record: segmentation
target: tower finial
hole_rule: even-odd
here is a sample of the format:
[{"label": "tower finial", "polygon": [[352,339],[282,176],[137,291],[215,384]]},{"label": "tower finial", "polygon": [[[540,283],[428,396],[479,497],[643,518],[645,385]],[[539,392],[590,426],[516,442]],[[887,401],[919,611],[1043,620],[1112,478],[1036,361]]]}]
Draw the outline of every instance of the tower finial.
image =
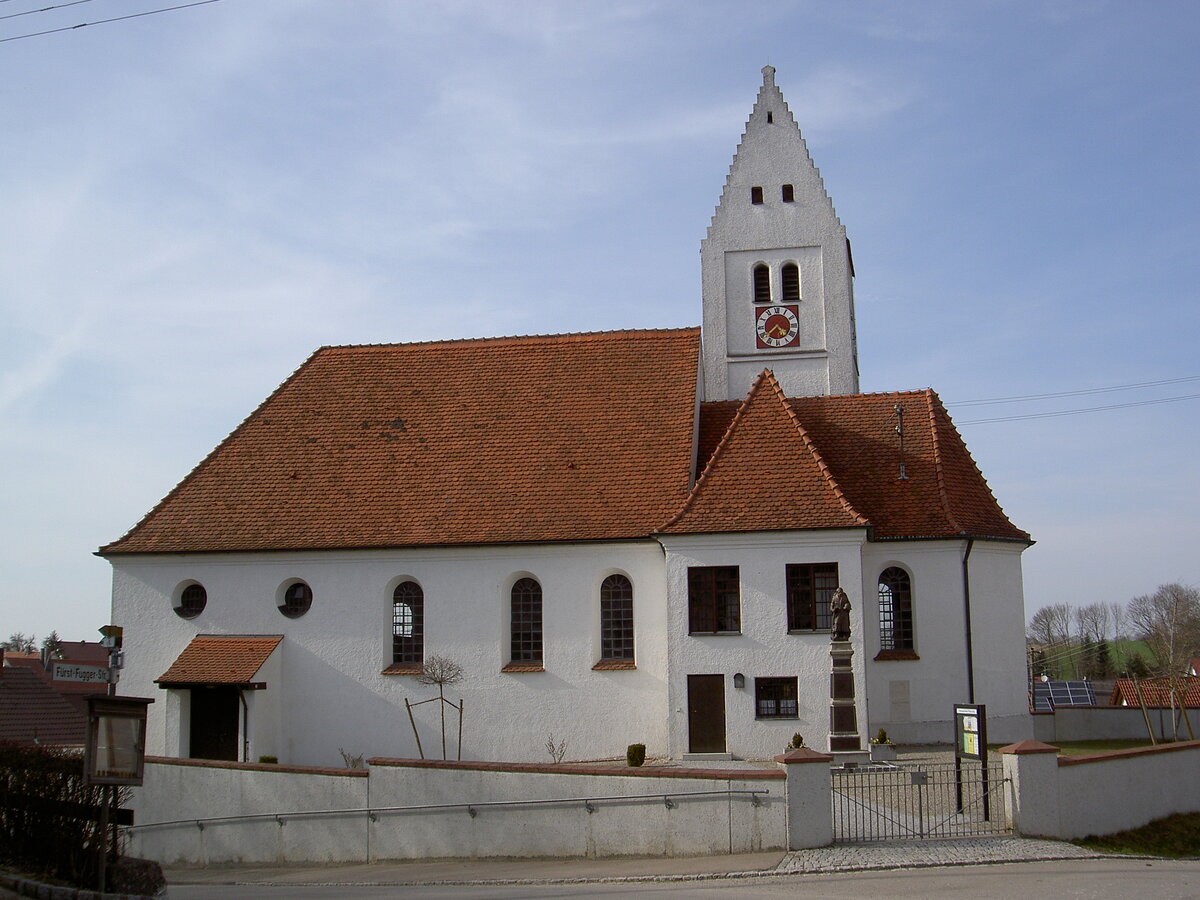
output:
[{"label": "tower finial", "polygon": [[764,85],[773,86],[774,82],[775,68],[768,64],[761,69],[764,79]]}]

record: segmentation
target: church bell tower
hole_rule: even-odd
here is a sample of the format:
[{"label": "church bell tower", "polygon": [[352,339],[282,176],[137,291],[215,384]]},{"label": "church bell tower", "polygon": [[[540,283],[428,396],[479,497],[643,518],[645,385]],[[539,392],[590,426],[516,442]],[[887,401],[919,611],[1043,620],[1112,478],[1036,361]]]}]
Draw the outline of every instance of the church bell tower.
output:
[{"label": "church bell tower", "polygon": [[764,367],[772,370],[786,395],[793,397],[859,393],[853,298],[853,272],[848,240],[793,116],[774,82],[775,69],[765,66],[762,85],[701,250],[703,306],[703,370],[705,400],[742,399]]}]

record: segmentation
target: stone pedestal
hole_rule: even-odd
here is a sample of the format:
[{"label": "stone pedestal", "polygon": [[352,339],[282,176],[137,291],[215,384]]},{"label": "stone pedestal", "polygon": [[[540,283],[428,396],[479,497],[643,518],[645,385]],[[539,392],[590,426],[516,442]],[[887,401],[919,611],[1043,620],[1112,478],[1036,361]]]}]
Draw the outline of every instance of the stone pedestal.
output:
[{"label": "stone pedestal", "polygon": [[829,748],[830,752],[847,751],[862,751],[862,741],[858,731],[855,696],[855,689],[852,665],[853,650],[850,641],[832,641],[830,652],[832,663],[830,689],[830,713]]}]

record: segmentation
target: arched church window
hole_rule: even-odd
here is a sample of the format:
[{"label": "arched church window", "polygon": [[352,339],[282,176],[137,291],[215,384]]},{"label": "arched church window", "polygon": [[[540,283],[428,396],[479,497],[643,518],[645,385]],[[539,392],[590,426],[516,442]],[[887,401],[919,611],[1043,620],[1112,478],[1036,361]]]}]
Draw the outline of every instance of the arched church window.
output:
[{"label": "arched church window", "polygon": [[914,645],[913,610],[910,578],[908,573],[899,567],[889,567],[880,574],[878,585],[879,619],[880,627],[880,651],[913,651]]},{"label": "arched church window", "polygon": [[392,626],[393,648],[393,664],[421,664],[423,660],[423,590],[415,581],[405,581],[397,586],[393,594],[393,615]]},{"label": "arched church window", "polygon": [[771,303],[770,269],[764,264],[758,264],[752,270],[754,303]]},{"label": "arched church window", "polygon": [[794,202],[794,186],[791,184],[784,184],[781,189],[782,201],[786,203],[790,203]]},{"label": "arched church window", "polygon": [[795,263],[788,263],[783,266],[781,270],[782,292],[782,299],[784,303],[799,302],[800,298],[799,269]]},{"label": "arched church window", "polygon": [[622,574],[613,574],[605,578],[600,588],[601,642],[601,660],[634,660],[633,605],[633,589],[630,580]]},{"label": "arched church window", "polygon": [[542,590],[539,582],[532,578],[526,577],[516,581],[511,590],[510,626],[511,646],[510,660],[514,663],[541,664],[543,659],[542,610]]},{"label": "arched church window", "polygon": [[763,190],[761,186],[753,186],[751,189],[751,200],[752,204],[757,205],[763,204]]}]

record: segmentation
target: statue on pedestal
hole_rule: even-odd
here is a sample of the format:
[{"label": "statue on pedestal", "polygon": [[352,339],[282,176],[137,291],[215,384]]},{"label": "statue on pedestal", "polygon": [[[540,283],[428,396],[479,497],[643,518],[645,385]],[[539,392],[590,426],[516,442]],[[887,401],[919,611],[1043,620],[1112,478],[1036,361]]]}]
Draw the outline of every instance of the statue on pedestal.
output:
[{"label": "statue on pedestal", "polygon": [[836,642],[844,642],[850,640],[850,615],[851,605],[847,595],[842,588],[838,587],[834,592],[830,604],[830,609],[832,620],[832,626],[831,641]]}]

